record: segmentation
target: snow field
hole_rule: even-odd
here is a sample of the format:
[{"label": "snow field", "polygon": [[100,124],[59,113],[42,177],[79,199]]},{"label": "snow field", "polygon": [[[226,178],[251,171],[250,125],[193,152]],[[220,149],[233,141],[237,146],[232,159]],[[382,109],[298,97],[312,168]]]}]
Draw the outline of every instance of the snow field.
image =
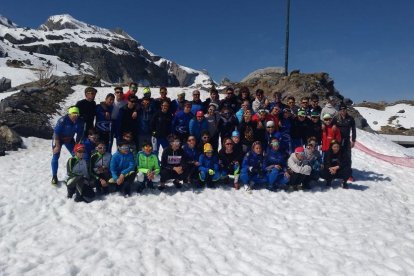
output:
[{"label": "snow field", "polygon": [[[27,149],[11,152],[0,160],[0,237],[0,274],[5,275],[187,275],[410,275],[414,273],[414,189],[413,184],[414,171],[377,160],[357,150],[352,151],[355,183],[351,183],[349,191],[338,188],[326,190],[315,187],[309,192],[270,192],[266,190],[255,190],[250,194],[227,187],[201,190],[198,194],[189,189],[179,191],[172,187],[161,193],[157,191],[145,191],[143,195],[134,195],[128,198],[113,194],[88,204],[66,200],[66,187],[53,188],[50,183],[51,140],[25,138]],[[405,149],[363,131],[358,131],[358,140],[369,148],[382,148],[384,154],[404,153]],[[67,107],[83,97],[83,87],[79,86],[62,106]],[[60,160],[59,179],[63,178],[68,152],[63,150]],[[99,88],[96,102],[100,101],[113,88]],[[176,90],[168,88],[169,96],[175,98]]]}]

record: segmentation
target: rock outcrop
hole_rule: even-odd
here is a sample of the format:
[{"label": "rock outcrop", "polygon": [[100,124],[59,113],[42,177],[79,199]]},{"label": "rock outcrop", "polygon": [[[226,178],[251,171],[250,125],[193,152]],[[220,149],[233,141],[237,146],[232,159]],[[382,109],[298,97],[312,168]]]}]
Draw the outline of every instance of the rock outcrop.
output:
[{"label": "rock outcrop", "polygon": [[0,92],[3,92],[11,88],[11,80],[7,78],[3,77],[1,78],[0,79]]}]

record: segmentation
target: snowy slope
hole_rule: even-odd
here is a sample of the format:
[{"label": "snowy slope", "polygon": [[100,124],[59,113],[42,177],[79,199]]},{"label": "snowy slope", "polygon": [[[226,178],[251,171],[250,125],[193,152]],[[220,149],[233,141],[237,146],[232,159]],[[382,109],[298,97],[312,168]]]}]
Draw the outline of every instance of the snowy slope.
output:
[{"label": "snowy slope", "polygon": [[[394,127],[403,127],[408,129],[414,127],[414,122],[413,118],[414,110],[414,106],[406,104],[398,104],[391,106],[387,106],[384,111],[369,108],[365,107],[354,107],[367,121],[373,130],[377,131],[381,130],[381,126],[386,126],[388,125]],[[389,123],[389,119],[394,116],[398,117],[394,119]],[[397,113],[402,110],[406,111],[403,113]],[[376,124],[373,122],[377,122]]]},{"label": "snowy slope", "polygon": [[[94,48],[102,48],[116,55],[131,55],[131,53],[118,47],[108,45],[108,41],[122,40],[126,39],[136,41],[130,36],[124,32],[110,30],[82,22],[67,14],[50,16],[46,23],[41,25],[38,29],[21,28],[6,18],[0,16],[0,37],[5,39],[0,40],[0,47],[9,54],[7,58],[0,58],[0,68],[4,67],[0,72],[0,77],[4,76],[12,79],[12,87],[22,83],[15,75],[19,73],[14,70],[5,73],[9,67],[6,67],[6,60],[13,59],[23,61],[29,60],[31,64],[23,67],[25,69],[38,69],[47,66],[47,61],[55,67],[55,75],[61,76],[67,74],[71,75],[83,73],[95,74],[95,73],[88,64],[72,67],[68,64],[60,60],[56,56],[35,54],[29,56],[29,52],[20,50],[19,46],[25,46],[42,45],[47,46],[58,43],[74,43],[78,45]],[[196,70],[176,64],[172,61],[165,59],[161,59],[169,64],[173,64],[182,70],[188,73],[197,75],[190,86],[210,86],[213,82],[210,76],[202,71]],[[159,62],[153,62],[159,57],[146,49],[137,41],[137,48],[143,53],[148,53],[148,63],[152,63],[160,67]],[[17,40],[29,39],[34,40],[24,43],[20,42],[16,46],[9,41],[10,37]],[[24,74],[33,74],[32,71]],[[4,38],[7,34],[8,38]]]},{"label": "snowy slope", "polygon": [[[28,137],[25,141],[27,148],[0,158],[1,177],[0,186],[0,275],[224,275],[413,275],[414,271],[414,193],[414,170],[400,167],[377,160],[357,150],[353,152],[354,177],[358,180],[348,190],[338,189],[322,190],[315,188],[310,192],[277,193],[264,190],[254,191],[250,194],[225,187],[194,193],[189,188],[179,192],[172,188],[162,193],[155,191],[133,196],[127,199],[115,194],[87,205],[66,200],[66,187],[53,188],[50,184],[51,141]],[[405,149],[363,131],[358,131],[358,141],[371,148],[390,155],[403,154]],[[76,86],[76,92],[62,105],[67,106],[82,98],[83,86]],[[63,178],[65,162],[69,155],[64,149],[60,161],[59,177]],[[106,93],[113,91],[109,88],[99,88],[98,97],[102,100]],[[170,89],[169,96],[176,94],[180,89]]]}]

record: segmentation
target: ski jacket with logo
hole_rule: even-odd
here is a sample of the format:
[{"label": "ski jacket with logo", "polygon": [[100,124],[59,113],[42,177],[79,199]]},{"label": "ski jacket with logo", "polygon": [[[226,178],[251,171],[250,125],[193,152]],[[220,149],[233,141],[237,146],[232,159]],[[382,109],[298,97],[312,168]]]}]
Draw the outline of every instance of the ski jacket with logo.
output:
[{"label": "ski jacket with logo", "polygon": [[130,152],[126,154],[123,154],[118,151],[112,156],[110,164],[110,169],[112,177],[116,182],[117,180],[121,174],[126,175],[132,172],[134,172],[135,168],[135,162],[133,154]]},{"label": "ski jacket with logo", "polygon": [[84,121],[80,118],[78,118],[76,122],[73,122],[67,114],[59,119],[54,129],[54,138],[59,140],[64,143],[70,142],[74,137],[76,133],[76,142],[78,142],[82,139],[84,132]]}]

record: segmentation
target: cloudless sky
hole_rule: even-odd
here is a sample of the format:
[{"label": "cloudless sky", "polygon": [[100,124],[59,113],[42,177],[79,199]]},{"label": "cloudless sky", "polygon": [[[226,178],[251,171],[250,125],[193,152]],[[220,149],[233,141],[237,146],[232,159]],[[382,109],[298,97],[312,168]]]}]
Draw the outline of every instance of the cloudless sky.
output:
[{"label": "cloudless sky", "polygon": [[[183,65],[196,69],[206,69],[217,82],[226,77],[233,81],[238,81],[254,70],[271,66],[284,67],[284,49],[286,0],[263,0],[251,1],[243,0],[175,1],[167,0],[139,1],[125,0],[109,1],[86,0],[60,1],[52,0],[36,1],[30,0],[2,1],[0,13],[20,26],[35,28],[46,21],[49,16],[66,13],[81,21],[109,29],[120,27],[141,43],[152,52]],[[377,101],[383,100],[414,99],[413,79],[414,75],[414,1],[406,0],[385,1],[381,0],[291,0],[291,14],[289,70],[299,69],[305,73],[327,71],[335,81],[335,86],[341,93],[357,102],[364,100]]]}]

